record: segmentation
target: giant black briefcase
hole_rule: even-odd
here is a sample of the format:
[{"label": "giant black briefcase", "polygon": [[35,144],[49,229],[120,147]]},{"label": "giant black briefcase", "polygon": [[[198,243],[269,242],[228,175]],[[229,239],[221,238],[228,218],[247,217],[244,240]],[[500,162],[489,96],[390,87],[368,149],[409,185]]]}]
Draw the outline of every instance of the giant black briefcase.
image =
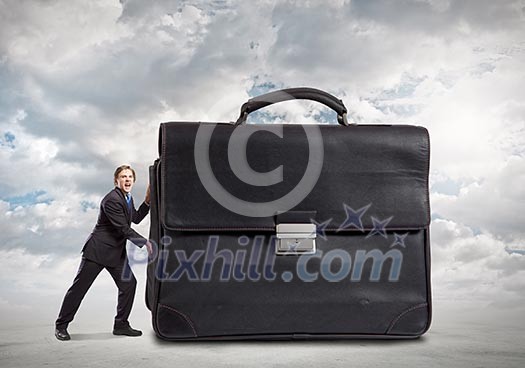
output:
[{"label": "giant black briefcase", "polygon": [[[369,338],[409,338],[421,336],[429,327],[431,315],[429,227],[430,218],[428,184],[429,164],[429,137],[426,128],[406,125],[356,125],[348,123],[344,103],[330,94],[312,88],[294,88],[274,92],[253,98],[243,105],[237,122],[172,122],[160,124],[159,158],[150,169],[151,195],[151,222],[150,237],[156,246],[147,269],[146,302],[152,313],[153,327],[158,337],[169,340]],[[246,116],[262,107],[289,99],[307,99],[317,101],[336,111],[338,124],[246,124]]]}]

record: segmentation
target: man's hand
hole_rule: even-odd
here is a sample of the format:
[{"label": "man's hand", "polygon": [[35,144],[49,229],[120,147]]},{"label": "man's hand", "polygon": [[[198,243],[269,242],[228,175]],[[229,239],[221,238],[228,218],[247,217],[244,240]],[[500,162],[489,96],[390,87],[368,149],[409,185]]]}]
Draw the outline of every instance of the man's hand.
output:
[{"label": "man's hand", "polygon": [[150,257],[153,253],[153,248],[151,243],[149,240],[146,242],[146,246],[148,253],[148,254]]},{"label": "man's hand", "polygon": [[150,205],[150,186],[149,183],[147,188],[144,202],[148,205]]}]

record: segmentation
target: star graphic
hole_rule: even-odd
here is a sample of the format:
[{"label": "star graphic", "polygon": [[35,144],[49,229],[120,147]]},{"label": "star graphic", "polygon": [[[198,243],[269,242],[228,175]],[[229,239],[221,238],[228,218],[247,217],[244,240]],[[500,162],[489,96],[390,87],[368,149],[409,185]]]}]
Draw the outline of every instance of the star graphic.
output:
[{"label": "star graphic", "polygon": [[371,203],[367,205],[356,210],[347,205],[348,204],[343,203],[344,209],[346,214],[346,218],[342,224],[339,227],[337,231],[339,231],[352,226],[356,228],[361,231],[364,231],[364,229],[362,221],[362,217],[367,210],[371,207]]},{"label": "star graphic", "polygon": [[390,217],[382,221],[381,221],[373,216],[371,216],[371,217],[373,224],[373,228],[370,232],[366,237],[367,238],[377,234],[380,235],[385,238],[388,238],[386,234],[386,230],[385,229],[387,224],[392,220],[393,216]]},{"label": "star graphic", "polygon": [[299,241],[289,240],[288,242],[287,240],[288,251],[291,252],[295,253],[297,252],[297,248],[300,246],[301,242]]},{"label": "star graphic", "polygon": [[407,236],[408,236],[408,232],[406,233],[401,235],[396,233],[394,233],[395,240],[394,241],[390,246],[390,248],[392,248],[397,245],[398,245],[401,247],[406,248],[405,242],[404,241]]},{"label": "star graphic", "polygon": [[316,226],[316,230],[317,236],[318,236],[324,240],[327,240],[326,231],[326,229],[329,224],[332,220],[332,218],[321,223],[318,222],[313,219],[310,219],[311,223],[315,224]]}]

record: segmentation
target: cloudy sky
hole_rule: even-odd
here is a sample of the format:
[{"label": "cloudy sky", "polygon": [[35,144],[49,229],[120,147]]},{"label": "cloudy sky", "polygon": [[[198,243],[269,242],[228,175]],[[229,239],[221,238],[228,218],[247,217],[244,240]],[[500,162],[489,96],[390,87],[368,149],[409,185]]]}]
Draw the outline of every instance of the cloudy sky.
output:
[{"label": "cloudy sky", "polygon": [[[0,0],[0,323],[22,323],[29,315],[51,324],[78,266],[81,248],[96,220],[100,198],[112,188],[112,172],[117,165],[130,162],[139,172],[133,195],[141,200],[147,184],[147,168],[156,158],[158,125],[161,121],[186,120],[230,121],[236,119],[241,104],[251,96],[277,88],[307,86],[323,89],[343,99],[353,121],[363,124],[418,124],[430,129],[432,151],[431,180],[433,280],[435,302],[456,301],[474,302],[480,308],[502,308],[506,311],[525,311],[525,42],[525,1],[460,1],[446,0],[380,1],[174,1],[102,0],[34,1]],[[287,120],[311,121],[326,116],[315,103],[291,102],[274,107],[273,113]],[[96,309],[100,302],[112,311],[117,295],[109,275],[100,275],[85,309]],[[135,306],[143,309],[143,267],[136,268],[139,285]],[[147,236],[148,219],[136,228]]]}]

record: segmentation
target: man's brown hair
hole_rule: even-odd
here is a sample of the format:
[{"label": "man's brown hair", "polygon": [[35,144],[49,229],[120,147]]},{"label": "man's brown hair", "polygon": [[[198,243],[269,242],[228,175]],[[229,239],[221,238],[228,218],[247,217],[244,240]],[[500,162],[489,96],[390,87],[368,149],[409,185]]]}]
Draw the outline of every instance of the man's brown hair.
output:
[{"label": "man's brown hair", "polygon": [[127,169],[131,171],[133,176],[133,182],[137,181],[136,180],[136,175],[134,170],[131,166],[127,165],[122,165],[118,167],[117,168],[114,173],[114,183],[116,186],[117,179],[119,175],[122,171]]}]

